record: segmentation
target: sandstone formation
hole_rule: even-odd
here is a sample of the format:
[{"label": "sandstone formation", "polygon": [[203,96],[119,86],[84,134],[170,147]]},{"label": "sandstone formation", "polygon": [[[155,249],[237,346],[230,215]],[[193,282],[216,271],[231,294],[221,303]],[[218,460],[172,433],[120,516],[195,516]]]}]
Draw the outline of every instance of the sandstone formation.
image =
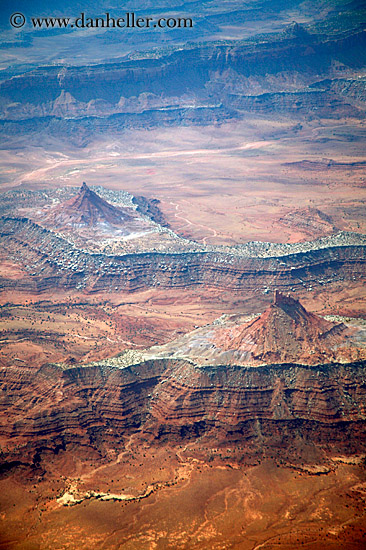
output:
[{"label": "sandstone formation", "polygon": [[60,227],[62,228],[69,227],[94,226],[104,224],[110,224],[120,226],[125,224],[132,219],[131,213],[125,209],[123,210],[112,205],[103,199],[90,189],[84,181],[78,194],[74,197],[50,209],[46,217],[42,220],[45,224],[54,228]]},{"label": "sandstone formation", "polygon": [[[208,246],[182,238],[150,218],[158,216],[155,202],[153,212],[144,202],[143,212],[136,211],[131,198],[130,206],[114,206],[83,185],[77,196],[50,207],[37,194],[27,193],[26,200],[34,206],[23,209],[24,217],[18,216],[19,202],[11,202],[4,194],[0,232],[0,242],[9,261],[19,264],[27,275],[19,279],[2,277],[1,284],[4,289],[14,288],[39,292],[56,287],[68,289],[76,288],[92,292],[108,289],[135,291],[153,287],[166,288],[185,288],[203,284],[207,287],[241,290],[247,289],[265,292],[277,288],[283,291],[296,291],[299,287],[311,288],[328,282],[354,280],[364,276],[366,237],[361,234],[342,232],[310,242],[281,244],[254,242],[233,246]],[[44,205],[40,210],[39,202]]]},{"label": "sandstone formation", "polygon": [[[285,450],[289,458],[305,452],[315,461],[335,453],[348,453],[364,451],[365,419],[365,353],[366,331],[326,321],[308,312],[295,300],[276,293],[274,304],[253,322],[242,324],[239,318],[227,319],[192,333],[165,346],[151,348],[145,352],[124,352],[116,358],[84,366],[45,365],[37,370],[13,367],[1,369],[0,443],[4,464],[34,464],[44,452],[57,452],[58,448],[75,448],[81,455],[88,452],[88,445],[103,457],[108,447],[122,448],[126,437],[134,433],[156,445],[163,440],[175,442],[203,435],[217,444],[222,440],[252,442],[243,454],[248,457],[260,455],[267,449]],[[352,350],[358,348],[359,359],[355,360]],[[348,350],[350,360],[346,362],[344,350]],[[319,351],[320,340],[325,346]],[[289,441],[295,448],[288,450]],[[206,352],[216,346],[211,355]]]},{"label": "sandstone formation", "polygon": [[232,0],[225,2],[148,1],[142,7],[89,0],[87,16],[121,15],[133,9],[137,15],[194,17],[192,28],[140,29],[59,27],[55,19],[43,30],[32,25],[30,17],[77,16],[79,2],[56,0],[51,13],[37,1],[36,11],[26,8],[24,28],[5,31],[0,78],[0,134],[3,138],[0,205],[0,508],[0,550],[78,549],[83,550],[195,550],[333,548],[365,549],[366,391],[366,337],[364,285],[366,250],[364,207],[364,131],[366,96],[366,11],[360,0],[305,2],[301,0]]},{"label": "sandstone formation", "polygon": [[348,327],[341,323],[330,322],[306,310],[298,301],[275,290],[273,302],[262,315],[249,321],[239,315],[225,317],[222,321],[203,327],[168,344],[150,350],[149,357],[172,357],[189,359],[198,364],[258,366],[265,364],[283,364],[288,363],[306,365],[325,364],[337,362],[348,362],[366,359],[366,331],[360,327]]},{"label": "sandstone formation", "polygon": [[86,145],[94,136],[120,134],[122,129],[168,126],[220,124],[225,121],[241,118],[244,113],[273,116],[294,114],[298,117],[331,117],[348,116],[362,120],[365,101],[365,79],[360,80],[357,72],[365,63],[365,32],[361,26],[341,31],[342,23],[336,22],[336,29],[327,28],[327,32],[320,32],[316,25],[307,29],[298,24],[291,24],[285,32],[245,41],[195,44],[150,52],[116,62],[84,67],[56,66],[38,68],[0,82],[0,92],[2,96],[0,132],[4,135],[17,134],[32,137],[35,129],[38,134],[49,133],[78,145]]}]

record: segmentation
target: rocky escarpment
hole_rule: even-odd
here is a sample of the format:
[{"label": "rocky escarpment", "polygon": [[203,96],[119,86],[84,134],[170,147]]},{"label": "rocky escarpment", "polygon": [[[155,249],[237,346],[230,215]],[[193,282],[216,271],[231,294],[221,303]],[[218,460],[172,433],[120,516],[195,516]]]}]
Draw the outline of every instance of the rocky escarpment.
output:
[{"label": "rocky escarpment", "polygon": [[204,247],[189,243],[180,251],[180,240],[173,251],[160,252],[152,250],[139,253],[119,255],[90,253],[85,250],[78,249],[64,238],[42,227],[26,218],[2,217],[0,232],[0,242],[10,260],[22,266],[27,276],[21,279],[1,279],[2,288],[14,288],[40,291],[57,287],[85,289],[90,292],[108,289],[123,289],[129,291],[153,287],[170,288],[184,288],[202,284],[209,287],[232,289],[258,289],[277,288],[284,290],[296,289],[302,286],[322,285],[335,280],[347,281],[363,277],[366,254],[365,238],[361,235],[344,233],[312,242],[292,244],[255,243],[234,247]]},{"label": "rocky escarpment", "polygon": [[[18,77],[1,82],[0,91],[3,96],[12,98],[13,103],[18,101],[18,110],[7,112],[9,119],[20,119],[56,115],[87,116],[89,103],[97,98],[101,101],[101,108],[118,104],[118,108],[111,112],[141,112],[149,105],[153,108],[170,108],[175,105],[162,104],[163,98],[158,101],[160,95],[184,99],[183,93],[200,94],[205,98],[204,87],[208,82],[220,84],[224,71],[235,71],[239,79],[235,85],[234,75],[227,74],[226,89],[240,86],[245,82],[242,78],[278,75],[283,71],[303,73],[309,82],[317,75],[330,70],[334,57],[341,63],[351,59],[353,52],[352,66],[359,67],[365,63],[364,45],[365,33],[357,32],[332,37],[307,35],[303,40],[279,36],[256,42],[242,43],[189,45],[153,55],[148,51],[146,58],[132,59],[116,63],[86,67],[50,67],[40,68]],[[131,97],[135,98],[133,105],[125,101]],[[21,105],[28,107],[22,112]],[[185,99],[188,107],[189,95]],[[40,83],[45,85],[42,89]]]},{"label": "rocky escarpment", "polygon": [[[101,368],[77,368],[64,370],[52,365],[43,367],[36,372],[25,369],[2,370],[1,381],[2,418],[4,419],[4,429],[1,440],[10,438],[13,444],[34,448],[36,438],[47,446],[58,440],[76,442],[87,445],[98,439],[98,434],[104,432],[109,425],[114,426],[112,437],[119,437],[120,432],[126,433],[140,426],[147,414],[146,405],[147,396],[156,384],[162,372],[162,365],[145,364],[139,368],[132,368],[122,371],[105,367]],[[14,422],[5,427],[6,417],[13,418]]]},{"label": "rocky escarpment", "polygon": [[201,435],[210,436],[211,431],[216,445],[222,440],[248,442],[247,454],[257,455],[269,450],[283,449],[291,459],[309,447],[319,446],[318,453],[352,453],[365,451],[366,409],[365,363],[323,365],[311,368],[298,365],[266,366],[255,369],[234,366],[197,368],[187,361],[166,359],[145,362],[122,369],[104,366],[65,368],[46,366],[36,371],[13,368],[1,369],[0,420],[0,437],[3,461],[30,463],[46,452],[55,452],[61,448],[75,449],[81,456],[90,446],[103,456],[110,445],[117,449],[122,446],[126,437],[138,432],[141,437],[158,443],[164,439],[176,443]]},{"label": "rocky escarpment", "polygon": [[145,215],[149,216],[152,220],[158,224],[163,227],[170,227],[159,207],[160,200],[156,199],[149,199],[143,196],[134,196],[132,200],[137,206],[137,211]]},{"label": "rocky escarpment", "polygon": [[[365,32],[358,28],[337,34],[326,35],[317,31],[309,32],[298,25],[290,27],[289,32],[256,40],[193,45],[150,52],[117,63],[80,67],[42,67],[2,82],[0,88],[2,97],[0,130],[2,134],[18,133],[28,135],[47,130],[56,136],[66,138],[79,145],[103,133],[118,133],[124,128],[144,128],[154,126],[212,124],[243,117],[243,113],[265,114],[292,113],[307,117],[333,117],[342,115],[363,118],[365,80],[360,81],[354,73],[365,65]],[[353,81],[345,86],[340,82],[345,76]]]},{"label": "rocky escarpment", "polygon": [[[141,352],[125,351],[120,356],[84,366],[67,367],[58,365],[46,365],[38,369],[12,367],[0,369],[1,390],[0,397],[0,441],[5,462],[34,461],[45,451],[56,452],[58,448],[75,447],[81,454],[90,446],[103,456],[111,445],[118,449],[132,433],[157,444],[163,440],[176,443],[199,436],[212,437],[216,446],[221,441],[238,441],[250,443],[244,454],[253,456],[278,449],[286,449],[287,457],[308,454],[304,450],[318,445],[318,454],[363,452],[366,448],[364,436],[366,432],[366,393],[365,330],[356,336],[342,325],[335,325],[307,312],[296,300],[276,294],[275,303],[252,325],[250,345],[267,350],[260,363],[232,361],[236,350],[240,351],[243,342],[232,338],[226,364],[209,360],[205,347],[197,338],[197,330],[187,336],[195,345],[195,359],[182,349],[182,339]],[[295,344],[302,341],[316,353],[320,338],[324,342],[322,362],[305,361],[300,354],[297,361],[287,361],[296,348]],[[332,352],[335,347],[339,354],[342,346],[350,349],[357,346],[363,353],[363,360],[340,363]],[[274,334],[278,349],[285,352],[281,362],[271,363],[271,339]],[[218,348],[227,324],[231,331],[230,320],[216,324],[216,344]],[[277,315],[276,310],[280,310],[294,321],[291,326]],[[208,347],[212,347],[212,334],[205,328]],[[239,333],[244,326],[237,322]],[[244,339],[247,345],[249,340],[245,333]]]}]

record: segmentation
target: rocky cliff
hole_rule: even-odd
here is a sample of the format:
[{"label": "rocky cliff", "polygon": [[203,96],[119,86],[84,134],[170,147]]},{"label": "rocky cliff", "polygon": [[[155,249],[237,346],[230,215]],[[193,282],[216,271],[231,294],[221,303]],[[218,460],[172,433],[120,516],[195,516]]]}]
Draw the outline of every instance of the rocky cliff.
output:
[{"label": "rocky cliff", "polygon": [[[338,453],[365,452],[366,401],[365,360],[339,363],[335,360],[309,365],[300,362],[266,363],[256,366],[213,364],[211,360],[199,365],[188,358],[174,357],[173,349],[179,350],[180,340],[169,344],[170,353],[164,358],[154,347],[139,355],[134,352],[125,352],[116,358],[82,367],[47,365],[35,370],[14,367],[1,369],[0,420],[0,439],[3,461],[33,463],[45,452],[57,452],[58,448],[76,448],[81,455],[89,452],[88,445],[104,457],[109,446],[122,447],[126,438],[134,433],[154,444],[167,440],[175,443],[200,436],[212,437],[216,448],[223,440],[247,442],[245,456],[262,455],[269,450],[287,453],[288,458],[306,454],[317,446],[317,457]],[[317,338],[331,338],[331,344],[335,344],[328,323],[308,313],[295,301],[278,295],[273,308],[287,309],[309,344],[312,334]],[[288,343],[301,340],[299,333],[282,335],[278,331],[285,325],[272,311],[262,314],[262,326],[268,332],[254,331],[252,335],[258,348],[268,345],[268,336],[275,331],[278,336],[277,348],[292,351]],[[350,347],[356,345],[364,351],[365,334],[353,340],[344,326],[337,327],[336,344]],[[188,338],[196,339],[193,332]],[[200,354],[198,342],[196,356]]]},{"label": "rocky cliff", "polygon": [[[113,203],[103,198],[84,183],[77,195],[69,190],[18,193],[12,192],[3,194],[0,203],[1,220],[0,240],[5,256],[23,269],[24,278],[2,278],[2,287],[42,291],[56,286],[86,290],[92,292],[107,289],[134,291],[152,287],[171,288],[185,288],[202,284],[215,288],[261,290],[267,292],[271,289],[294,290],[300,286],[309,288],[337,280],[356,280],[363,276],[366,245],[366,236],[356,233],[339,232],[313,241],[282,244],[256,241],[234,246],[221,246],[207,245],[182,238],[166,227],[156,201],[121,193],[115,196],[110,191],[100,188],[106,197],[110,195]],[[316,221],[322,221],[330,226],[331,220],[316,210]],[[315,216],[310,210],[312,225]]]},{"label": "rocky cliff", "polygon": [[57,448],[75,448],[82,455],[89,445],[104,456],[109,445],[120,448],[128,435],[139,432],[141,436],[157,442],[170,438],[174,443],[211,432],[215,448],[224,437],[234,441],[250,441],[254,455],[263,447],[283,448],[293,444],[295,456],[306,445],[319,445],[324,453],[341,453],[366,452],[365,440],[366,392],[364,363],[326,365],[309,368],[298,365],[267,366],[251,369],[234,366],[197,368],[183,360],[147,361],[122,369],[98,366],[62,369],[58,367],[44,367],[37,371],[9,368],[1,370],[0,437],[3,461],[33,462],[40,453],[48,451],[57,452]]},{"label": "rocky cliff", "polygon": [[[5,244],[10,257],[26,266],[29,277],[22,280],[3,279],[2,283],[5,288],[13,287],[39,290],[60,286],[66,288],[79,287],[91,291],[113,287],[132,291],[153,286],[169,287],[173,286],[181,288],[203,284],[220,288],[233,289],[277,287],[281,289],[292,289],[304,284],[317,285],[329,280],[347,280],[363,276],[365,259],[365,246],[361,244],[352,244],[352,235],[349,240],[344,237],[344,245],[323,247],[315,242],[313,248],[303,250],[299,247],[288,245],[288,253],[275,256],[258,254],[246,255],[236,251],[220,251],[169,253],[150,252],[119,256],[92,254],[77,249],[60,237],[25,219],[3,218],[0,240]],[[342,242],[342,237],[334,242]]]},{"label": "rocky cliff", "polygon": [[[187,44],[183,47],[157,50],[115,63],[78,67],[63,66],[41,67],[1,82],[0,130],[2,134],[17,133],[30,136],[36,130],[41,133],[47,130],[55,136],[71,140],[74,144],[83,145],[102,133],[119,133],[121,129],[173,125],[205,125],[242,117],[244,112],[261,115],[296,114],[302,117],[331,117],[343,115],[363,119],[365,82],[355,74],[365,63],[365,32],[357,26],[344,32],[325,34],[315,28],[310,32],[299,25],[291,25],[287,32],[251,40],[202,44]],[[346,87],[340,81],[346,76],[348,80]]]}]

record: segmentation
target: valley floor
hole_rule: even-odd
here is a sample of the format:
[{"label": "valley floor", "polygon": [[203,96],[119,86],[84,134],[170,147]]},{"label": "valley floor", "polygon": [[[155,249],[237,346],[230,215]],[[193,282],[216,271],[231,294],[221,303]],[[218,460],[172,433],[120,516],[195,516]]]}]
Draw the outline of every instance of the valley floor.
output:
[{"label": "valley floor", "polygon": [[100,465],[92,455],[82,464],[72,453],[61,453],[48,462],[48,471],[36,475],[30,471],[19,469],[14,473],[3,474],[0,482],[1,524],[0,548],[8,550],[121,549],[125,550],[206,549],[226,550],[292,549],[296,548],[333,550],[337,549],[362,550],[366,540],[365,517],[366,483],[365,470],[359,463],[363,458],[333,457],[329,468],[313,469],[298,465],[281,464],[273,458],[246,464],[237,464],[240,449],[210,449],[196,445],[193,453],[188,446],[167,447],[135,446],[132,440],[120,455],[107,457]]}]

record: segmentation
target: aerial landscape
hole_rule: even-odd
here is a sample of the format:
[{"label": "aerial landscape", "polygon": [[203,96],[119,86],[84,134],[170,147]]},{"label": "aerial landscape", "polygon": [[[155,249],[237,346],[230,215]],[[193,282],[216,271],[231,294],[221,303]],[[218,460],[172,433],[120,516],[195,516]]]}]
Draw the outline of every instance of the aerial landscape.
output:
[{"label": "aerial landscape", "polygon": [[366,7],[360,0],[237,0],[198,2],[159,0],[155,2],[75,1],[22,0],[11,6],[1,3],[0,41],[0,550],[264,550],[285,549],[360,550],[366,548],[366,117]]}]

